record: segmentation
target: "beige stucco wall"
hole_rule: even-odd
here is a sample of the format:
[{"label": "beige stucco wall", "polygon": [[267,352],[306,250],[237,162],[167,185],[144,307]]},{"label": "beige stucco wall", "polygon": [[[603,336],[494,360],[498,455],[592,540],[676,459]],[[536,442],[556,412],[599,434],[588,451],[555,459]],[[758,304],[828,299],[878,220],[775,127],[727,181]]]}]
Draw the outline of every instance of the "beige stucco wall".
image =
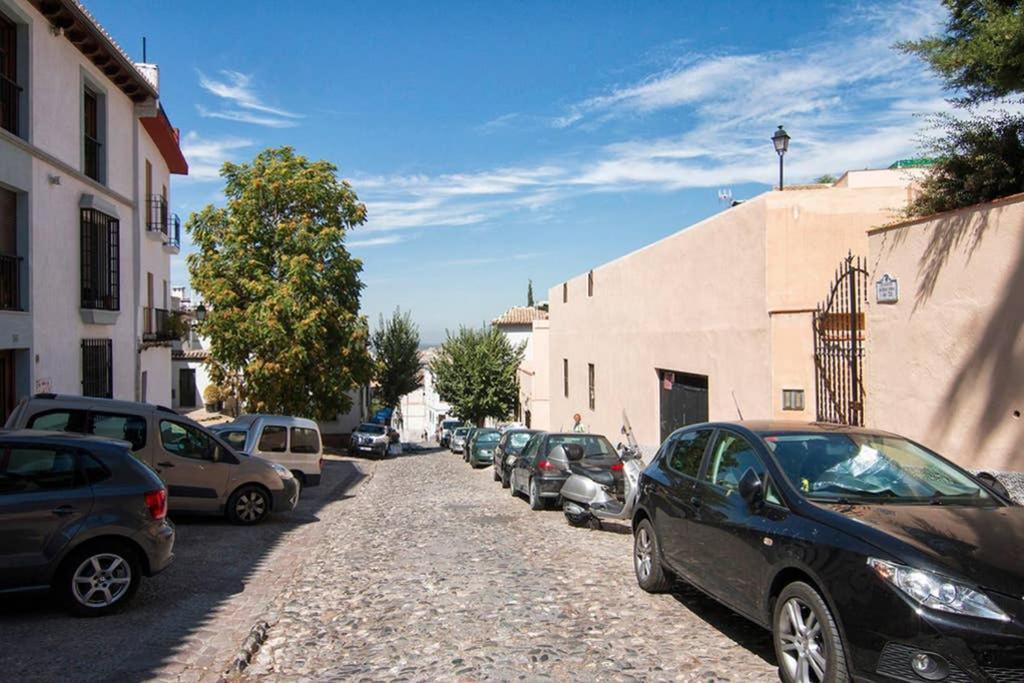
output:
[{"label": "beige stucco wall", "polygon": [[891,305],[875,304],[874,291],[868,317],[867,423],[909,436],[966,466],[1024,471],[1024,388],[1024,219],[1024,196],[1020,195],[1002,202],[940,215],[934,218],[875,232],[869,236],[872,283],[888,272],[900,282],[899,302]]}]

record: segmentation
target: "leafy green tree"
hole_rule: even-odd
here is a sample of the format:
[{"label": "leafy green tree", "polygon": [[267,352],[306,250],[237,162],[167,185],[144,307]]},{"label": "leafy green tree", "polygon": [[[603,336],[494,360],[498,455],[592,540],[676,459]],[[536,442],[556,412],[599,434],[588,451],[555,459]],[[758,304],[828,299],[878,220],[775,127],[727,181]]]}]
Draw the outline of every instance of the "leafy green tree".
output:
[{"label": "leafy green tree", "polygon": [[400,398],[422,386],[421,377],[422,366],[419,355],[420,336],[418,328],[408,312],[403,313],[397,308],[387,321],[381,314],[379,326],[373,333],[371,341],[374,355],[375,369],[374,374],[379,386],[377,395],[384,407],[393,408],[399,406]]},{"label": "leafy green tree", "polygon": [[224,208],[209,205],[191,216],[186,226],[197,249],[187,260],[192,286],[203,296],[208,312],[198,331],[209,338],[211,381],[221,385],[236,381],[247,410],[291,414],[327,420],[351,407],[348,391],[369,381],[372,367],[368,349],[368,325],[359,312],[361,262],[351,257],[343,245],[347,231],[364,222],[367,211],[347,182],[337,179],[335,166],[325,161],[310,161],[287,147],[264,150],[248,164],[227,163],[221,168],[227,202]]},{"label": "leafy green tree", "polygon": [[533,289],[532,284],[532,279],[528,280],[527,302],[527,306],[532,307],[535,305]]},{"label": "leafy green tree", "polygon": [[456,335],[449,334],[430,364],[440,397],[452,406],[454,414],[460,418],[479,425],[488,417],[505,418],[514,412],[518,399],[518,383],[517,370],[524,356],[525,344],[514,346],[501,331],[493,327],[478,330],[462,327]]},{"label": "leafy green tree", "polygon": [[1004,97],[1024,90],[1024,4],[1019,0],[944,0],[948,15],[944,33],[896,45],[900,50],[917,55],[926,61],[944,81],[948,89],[965,93],[959,102],[968,105]]},{"label": "leafy green tree", "polygon": [[836,182],[837,178],[831,174],[826,173],[820,176],[813,181],[813,183],[818,184],[833,184]]}]

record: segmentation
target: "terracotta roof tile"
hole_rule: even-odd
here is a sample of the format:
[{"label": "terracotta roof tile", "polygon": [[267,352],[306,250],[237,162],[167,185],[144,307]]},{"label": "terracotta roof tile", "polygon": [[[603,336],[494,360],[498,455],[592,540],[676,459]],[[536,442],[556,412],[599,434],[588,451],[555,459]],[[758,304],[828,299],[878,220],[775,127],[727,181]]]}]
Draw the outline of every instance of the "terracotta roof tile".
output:
[{"label": "terracotta roof tile", "polygon": [[496,326],[527,325],[536,320],[544,320],[548,319],[548,312],[535,307],[521,306],[510,308],[500,316],[492,320],[492,324]]}]

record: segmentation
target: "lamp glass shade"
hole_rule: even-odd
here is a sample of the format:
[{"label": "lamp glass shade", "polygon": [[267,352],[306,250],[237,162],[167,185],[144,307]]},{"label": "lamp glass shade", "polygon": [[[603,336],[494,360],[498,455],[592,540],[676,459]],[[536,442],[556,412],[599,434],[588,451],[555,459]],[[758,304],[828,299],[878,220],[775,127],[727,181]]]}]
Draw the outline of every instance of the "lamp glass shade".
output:
[{"label": "lamp glass shade", "polygon": [[206,315],[206,309],[204,304],[200,303],[195,310],[195,315],[197,320],[201,322],[205,319]]},{"label": "lamp glass shade", "polygon": [[775,149],[778,154],[784,154],[788,149],[790,137],[780,124],[772,137],[772,141]]}]

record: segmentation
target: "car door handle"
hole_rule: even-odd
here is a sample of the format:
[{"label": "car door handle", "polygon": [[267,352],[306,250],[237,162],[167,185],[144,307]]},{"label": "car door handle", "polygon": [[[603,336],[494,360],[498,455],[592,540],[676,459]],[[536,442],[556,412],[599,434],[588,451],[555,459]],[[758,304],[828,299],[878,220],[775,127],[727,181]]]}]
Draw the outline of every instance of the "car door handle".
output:
[{"label": "car door handle", "polygon": [[160,467],[173,468],[174,464],[170,462],[160,462],[156,464]]},{"label": "car door handle", "polygon": [[73,506],[69,505],[63,505],[55,508],[51,511],[54,515],[61,516],[66,516],[72,514],[74,510]]}]

